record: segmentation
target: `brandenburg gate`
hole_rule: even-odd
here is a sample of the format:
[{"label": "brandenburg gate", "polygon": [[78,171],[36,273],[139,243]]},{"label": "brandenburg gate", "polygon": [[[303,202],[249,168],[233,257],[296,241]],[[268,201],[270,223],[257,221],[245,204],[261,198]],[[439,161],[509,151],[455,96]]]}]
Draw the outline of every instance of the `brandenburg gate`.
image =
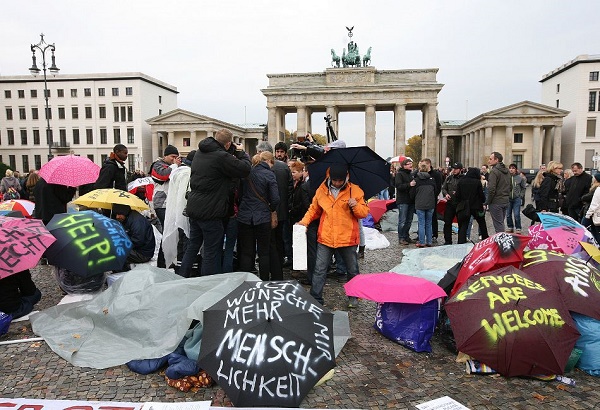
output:
[{"label": "brandenburg gate", "polygon": [[349,66],[328,68],[324,72],[308,73],[268,74],[269,84],[267,88],[260,91],[267,97],[268,119],[268,139],[272,144],[285,139],[285,114],[297,112],[297,136],[311,131],[311,114],[315,112],[323,112],[335,120],[332,125],[339,138],[344,140],[344,135],[338,135],[338,113],[343,112],[365,112],[365,144],[375,151],[376,133],[376,111],[394,111],[394,155],[404,154],[406,135],[406,110],[422,110],[423,155],[438,161],[441,154],[436,142],[438,94],[444,85],[436,81],[437,69],[378,70],[371,66],[361,67],[360,63],[354,67]]}]

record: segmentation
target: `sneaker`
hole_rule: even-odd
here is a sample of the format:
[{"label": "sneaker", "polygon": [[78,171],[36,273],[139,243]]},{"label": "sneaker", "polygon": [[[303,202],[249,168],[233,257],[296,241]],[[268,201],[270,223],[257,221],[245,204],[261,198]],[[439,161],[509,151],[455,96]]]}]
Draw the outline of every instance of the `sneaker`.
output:
[{"label": "sneaker", "polygon": [[404,246],[409,245],[409,242],[407,241],[408,240],[403,239],[399,240],[399,244]]},{"label": "sneaker", "polygon": [[505,231],[508,233],[512,233],[515,231],[511,228],[509,228]]},{"label": "sneaker", "polygon": [[522,233],[522,230],[521,229],[517,229],[516,228],[515,233],[520,234]]},{"label": "sneaker", "polygon": [[358,305],[358,298],[354,297],[349,297],[348,299],[348,303],[347,307],[350,308],[356,308]]},{"label": "sneaker", "polygon": [[427,244],[424,246],[428,247],[432,247],[434,245],[430,244]]},{"label": "sneaker", "polygon": [[422,248],[426,246],[425,245],[420,243],[416,243],[416,247],[418,248]]}]

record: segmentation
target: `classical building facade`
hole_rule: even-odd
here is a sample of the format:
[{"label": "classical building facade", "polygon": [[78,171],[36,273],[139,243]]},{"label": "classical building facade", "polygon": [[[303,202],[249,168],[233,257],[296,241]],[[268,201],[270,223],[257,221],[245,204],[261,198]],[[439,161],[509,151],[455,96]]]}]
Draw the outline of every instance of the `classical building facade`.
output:
[{"label": "classical building facade", "polygon": [[598,155],[600,151],[600,136],[598,120],[600,109],[600,55],[579,55],[574,59],[544,75],[540,81],[542,85],[542,103],[571,111],[565,119],[562,135],[562,160],[567,166],[574,162],[581,162],[586,169],[599,168]]},{"label": "classical building facade", "polygon": [[99,165],[110,153],[115,144],[122,143],[128,147],[129,154],[128,169],[146,169],[153,161],[150,125],[145,120],[177,107],[177,89],[173,86],[139,72],[129,73],[117,73],[62,75],[48,78],[50,128],[53,134],[50,147],[46,137],[47,124],[45,113],[44,83],[43,78],[28,76],[0,76],[0,161],[9,165],[12,169],[26,172],[33,168],[38,169],[48,161],[49,151],[53,156],[71,154],[86,156]]},{"label": "classical building facade", "polygon": [[151,129],[152,153],[152,158],[161,157],[165,147],[169,144],[177,147],[181,155],[185,156],[192,150],[197,149],[200,141],[208,137],[213,137],[219,129],[226,128],[234,134],[234,142],[242,143],[250,154],[256,153],[256,145],[265,138],[265,124],[252,124],[236,125],[181,109],[176,109],[146,120]]},{"label": "classical building facade", "polygon": [[267,88],[261,90],[267,99],[268,117],[268,139],[272,144],[284,140],[285,128],[285,114],[297,112],[297,134],[302,135],[311,130],[311,113],[321,111],[336,121],[332,125],[337,133],[339,111],[365,112],[365,144],[375,151],[376,131],[376,111],[392,111],[394,115],[394,152],[401,154],[404,150],[406,135],[406,110],[420,110],[423,114],[423,132],[424,150],[431,158],[438,158],[440,154],[439,147],[436,142],[438,94],[444,85],[436,81],[437,69],[389,70],[378,70],[373,67],[328,68],[324,72],[308,73],[268,74],[269,84]]},{"label": "classical building facade", "polygon": [[[503,154],[505,164],[514,163],[520,168],[538,168],[540,164],[562,158],[561,148],[563,119],[570,113],[565,110],[529,101],[523,101],[518,103],[487,112],[467,121],[440,121],[438,142],[440,152],[445,153],[450,157],[451,161],[460,161],[467,167],[477,167],[486,164],[490,153],[496,151]],[[451,144],[453,148],[453,152],[448,151]]]}]

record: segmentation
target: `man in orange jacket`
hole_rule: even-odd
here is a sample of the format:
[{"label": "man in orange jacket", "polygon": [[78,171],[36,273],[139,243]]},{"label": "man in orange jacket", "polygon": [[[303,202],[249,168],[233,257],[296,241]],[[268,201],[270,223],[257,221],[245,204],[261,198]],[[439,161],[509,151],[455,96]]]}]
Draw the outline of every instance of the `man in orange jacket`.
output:
[{"label": "man in orange jacket", "polygon": [[[328,170],[328,177],[319,187],[308,210],[299,224],[307,227],[313,220],[320,219],[317,237],[317,250],[315,270],[313,275],[310,294],[320,303],[325,304],[322,295],[328,268],[334,249],[340,253],[347,267],[349,279],[359,273],[356,250],[359,243],[359,219],[365,218],[369,214],[369,209],[364,199],[364,193],[360,187],[348,182],[348,167],[343,164],[332,164]],[[356,306],[356,298],[351,297],[347,306],[351,308]]]}]

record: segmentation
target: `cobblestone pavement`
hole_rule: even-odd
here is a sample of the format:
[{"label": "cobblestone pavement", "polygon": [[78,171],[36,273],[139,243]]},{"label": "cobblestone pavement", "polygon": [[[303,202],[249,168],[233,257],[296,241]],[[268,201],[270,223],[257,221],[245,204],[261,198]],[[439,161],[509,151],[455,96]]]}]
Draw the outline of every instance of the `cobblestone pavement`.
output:
[{"label": "cobblestone pavement", "polygon": [[[600,408],[600,379],[588,375],[576,369],[568,375],[578,382],[574,387],[561,385],[557,382],[544,382],[530,379],[467,375],[463,364],[455,363],[455,356],[446,349],[436,335],[432,340],[433,354],[415,353],[387,339],[374,330],[375,303],[362,300],[357,308],[349,312],[352,336],[337,359],[337,365],[333,379],[312,390],[301,404],[304,408],[331,408],[414,409],[416,404],[448,395],[471,409],[581,409]],[[125,365],[102,370],[74,367],[51,351],[44,341],[20,343],[0,346],[0,397],[13,398],[58,399],[144,402],[149,401],[179,402],[184,401],[211,400],[214,406],[232,406],[222,389],[216,386],[193,392],[183,393],[167,386],[163,376],[159,374],[141,375],[131,372]],[[392,245],[387,249],[368,251],[360,264],[362,273],[386,271],[400,262],[402,247],[398,245],[395,233],[385,233]],[[50,266],[39,266],[32,270],[34,279],[44,294],[38,308],[43,309],[56,304],[62,296],[57,286]],[[328,279],[324,294],[326,302],[331,309],[346,309],[346,300],[342,285],[334,279]],[[1,337],[0,341],[34,337],[29,321],[12,324],[9,333]]]}]

